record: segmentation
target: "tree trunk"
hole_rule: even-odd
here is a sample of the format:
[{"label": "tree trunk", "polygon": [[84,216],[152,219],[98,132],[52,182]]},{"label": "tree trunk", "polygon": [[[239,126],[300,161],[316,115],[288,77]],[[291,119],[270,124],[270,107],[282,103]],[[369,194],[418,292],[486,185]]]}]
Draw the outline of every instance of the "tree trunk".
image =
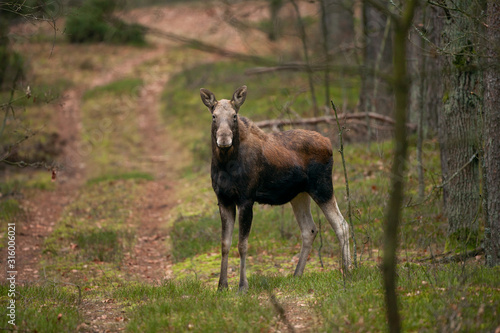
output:
[{"label": "tree trunk", "polygon": [[354,20],[350,9],[345,0],[321,0],[320,3],[322,14],[321,21],[322,19],[322,24],[325,24],[329,37],[327,43],[327,47],[329,51],[334,51],[346,44],[352,43],[354,34]]},{"label": "tree trunk", "polygon": [[283,1],[281,0],[270,0],[269,2],[270,18],[270,27],[268,32],[268,36],[269,40],[274,41],[275,41],[279,38],[280,34],[280,28],[279,13],[283,5]]},{"label": "tree trunk", "polygon": [[[444,62],[444,108],[440,115],[440,128],[441,150],[446,158],[442,158],[444,179],[447,196],[445,202],[445,209],[448,219],[448,239],[445,250],[459,249],[464,250],[468,247],[475,248],[478,240],[478,215],[480,206],[479,183],[479,160],[472,156],[477,156],[481,136],[479,122],[481,114],[482,72],[479,66],[477,44],[477,36],[481,34],[479,24],[476,20],[457,11],[445,11],[446,19],[443,31],[443,44],[447,46],[448,54]],[[481,7],[477,1],[469,0],[445,1],[450,8],[457,7],[475,17],[480,13]]]},{"label": "tree trunk", "polygon": [[10,54],[8,33],[9,29],[8,23],[9,19],[7,15],[0,9],[0,91],[2,87],[6,76],[9,63]]},{"label": "tree trunk", "polygon": [[[390,110],[393,110],[393,95],[390,86],[380,74],[383,73],[388,73],[392,65],[391,59],[392,55],[392,36],[387,37],[384,33],[388,22],[386,14],[379,11],[370,5],[365,3],[365,18],[364,22],[365,26],[366,42],[365,66],[369,74],[367,85],[368,93],[370,97],[366,111],[374,111],[381,114],[390,115]],[[377,81],[378,86],[375,97],[372,95]],[[385,46],[382,50],[381,45],[385,42]]]},{"label": "tree trunk", "polygon": [[395,117],[396,121],[394,139],[394,158],[391,170],[391,191],[386,216],[386,223],[384,233],[384,254],[382,266],[385,292],[386,308],[389,331],[393,333],[400,332],[401,328],[396,291],[396,282],[397,276],[396,271],[397,263],[398,231],[401,218],[401,209],[404,193],[404,180],[407,155],[407,133],[405,124],[407,116],[409,85],[409,79],[407,73],[407,36],[413,20],[417,0],[409,0],[406,5],[400,19],[393,18],[394,27],[393,44],[393,80],[395,96]]},{"label": "tree trunk", "polygon": [[500,62],[500,4],[495,0],[489,0],[487,10],[487,39],[488,43],[487,52],[487,67],[485,73],[485,98],[484,96],[485,133],[484,137],[485,143],[484,149],[485,185],[487,189],[485,223],[485,249],[486,265],[491,266],[500,265],[500,70],[499,66]]},{"label": "tree trunk", "polygon": [[443,88],[441,79],[442,75],[442,64],[439,60],[439,51],[436,47],[441,44],[441,34],[443,27],[443,19],[440,15],[442,10],[433,6],[427,6],[426,13],[427,11],[426,19],[424,23],[425,35],[428,41],[426,52],[427,61],[426,61],[425,84],[425,97],[426,117],[425,121],[427,131],[430,137],[434,137],[434,134],[438,132],[438,116],[442,102],[442,95]]}]

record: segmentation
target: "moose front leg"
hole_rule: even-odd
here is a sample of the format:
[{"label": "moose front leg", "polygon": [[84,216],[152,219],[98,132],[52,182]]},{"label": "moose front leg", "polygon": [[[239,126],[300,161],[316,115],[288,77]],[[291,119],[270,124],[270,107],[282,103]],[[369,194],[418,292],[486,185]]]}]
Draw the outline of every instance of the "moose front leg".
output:
[{"label": "moose front leg", "polygon": [[253,202],[245,205],[239,206],[239,239],[238,248],[240,256],[240,273],[239,292],[245,292],[248,288],[248,283],[246,275],[246,261],[248,246],[248,239],[250,232],[252,223],[253,215]]},{"label": "moose front leg", "polygon": [[227,289],[228,287],[227,273],[228,267],[228,257],[232,241],[232,235],[234,227],[236,212],[236,208],[234,204],[226,206],[219,203],[219,208],[221,219],[222,224],[221,241],[221,266],[220,277],[218,286],[218,290]]}]

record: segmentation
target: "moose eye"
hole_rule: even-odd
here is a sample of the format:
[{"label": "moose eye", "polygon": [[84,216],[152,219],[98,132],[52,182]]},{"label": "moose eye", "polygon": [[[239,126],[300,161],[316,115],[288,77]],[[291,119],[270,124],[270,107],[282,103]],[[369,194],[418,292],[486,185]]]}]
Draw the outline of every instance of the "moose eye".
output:
[{"label": "moose eye", "polygon": [[216,117],[215,115],[214,115],[212,115],[212,118],[215,123]]},{"label": "moose eye", "polygon": [[236,123],[237,119],[237,117],[236,113],[233,117],[233,119]]}]

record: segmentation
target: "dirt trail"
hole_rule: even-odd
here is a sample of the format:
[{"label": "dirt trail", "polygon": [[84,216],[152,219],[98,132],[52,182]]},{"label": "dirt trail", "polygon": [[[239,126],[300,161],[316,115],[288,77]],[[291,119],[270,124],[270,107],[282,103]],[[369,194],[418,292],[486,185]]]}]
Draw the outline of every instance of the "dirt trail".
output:
[{"label": "dirt trail", "polygon": [[[129,272],[135,276],[140,277],[142,281],[159,282],[171,276],[171,259],[164,244],[167,237],[166,222],[170,209],[174,206],[176,201],[174,193],[175,182],[174,158],[180,147],[171,139],[166,131],[160,116],[160,97],[169,76],[165,73],[158,73],[142,88],[139,97],[140,101],[137,119],[142,136],[146,144],[143,159],[155,177],[155,181],[148,182],[147,186],[146,195],[142,200],[140,209],[135,214],[141,217],[141,222],[138,232],[137,242],[132,253],[125,260]],[[160,48],[159,53],[167,53],[166,48]]]},{"label": "dirt trail", "polygon": [[[18,247],[16,255],[18,278],[19,283],[33,282],[43,277],[43,272],[39,272],[39,262],[42,256],[43,241],[53,230],[65,207],[75,199],[79,188],[85,180],[86,167],[84,159],[80,153],[82,121],[81,112],[81,99],[84,91],[93,87],[106,84],[130,74],[137,66],[162,54],[165,50],[160,48],[146,50],[137,57],[128,59],[124,62],[104,72],[95,78],[89,87],[73,88],[64,92],[57,108],[57,127],[60,140],[65,143],[63,153],[60,159],[62,169],[57,172],[57,185],[54,191],[45,191],[23,200],[23,207],[25,212],[24,223],[19,224],[17,243]],[[146,270],[143,266],[147,264],[155,269],[149,269],[148,276],[159,278],[165,277],[165,264],[158,266],[152,265],[150,257],[152,252],[158,257],[167,255],[160,249],[161,245],[156,240],[165,239],[166,233],[160,226],[167,211],[172,205],[168,201],[171,196],[172,184],[166,182],[165,173],[158,167],[152,171],[158,180],[147,185],[151,188],[150,194],[144,198],[143,205],[144,209],[142,223],[139,229],[137,252],[134,257],[137,262],[137,272]],[[158,101],[161,90],[168,78],[163,76],[143,87],[141,94],[142,100],[141,105],[142,129],[149,156],[161,156],[165,154],[164,146],[159,142],[168,142],[158,114]],[[158,204],[152,201],[162,200],[164,197],[168,203]],[[151,241],[145,241],[153,235],[155,239]]]}]

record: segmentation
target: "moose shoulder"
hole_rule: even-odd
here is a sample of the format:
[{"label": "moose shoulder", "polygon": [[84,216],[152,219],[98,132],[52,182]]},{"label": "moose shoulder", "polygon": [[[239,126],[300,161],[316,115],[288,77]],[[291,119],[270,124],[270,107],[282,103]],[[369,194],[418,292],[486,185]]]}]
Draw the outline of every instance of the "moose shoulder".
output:
[{"label": "moose shoulder", "polygon": [[343,263],[346,268],[350,268],[349,228],[338,208],[333,192],[332,175],[333,160],[330,140],[316,132],[297,129],[278,133],[267,134],[246,118],[238,116],[238,112],[246,97],[247,87],[243,86],[235,91],[231,100],[224,99],[217,101],[214,94],[206,89],[200,89],[201,98],[212,114],[212,162],[211,169],[212,185],[217,197],[222,223],[222,256],[219,289],[228,288],[227,275],[228,257],[236,215],[236,206],[238,210],[239,232],[238,248],[240,256],[240,290],[246,290],[248,286],[245,265],[248,241],[253,215],[252,209],[254,202],[279,206],[290,201],[302,234],[302,247],[295,275],[302,274],[316,234],[317,230],[310,211],[310,197],[318,204],[337,234],[342,250]]}]

